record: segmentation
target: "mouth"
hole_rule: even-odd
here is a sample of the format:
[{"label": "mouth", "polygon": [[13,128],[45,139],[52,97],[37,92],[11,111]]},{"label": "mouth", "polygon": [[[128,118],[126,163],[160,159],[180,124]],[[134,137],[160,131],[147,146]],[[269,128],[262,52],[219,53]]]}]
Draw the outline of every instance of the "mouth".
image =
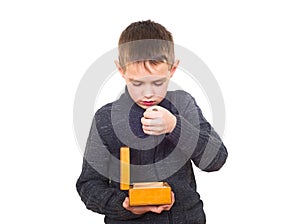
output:
[{"label": "mouth", "polygon": [[141,101],[141,104],[145,106],[153,106],[155,103],[155,101]]}]

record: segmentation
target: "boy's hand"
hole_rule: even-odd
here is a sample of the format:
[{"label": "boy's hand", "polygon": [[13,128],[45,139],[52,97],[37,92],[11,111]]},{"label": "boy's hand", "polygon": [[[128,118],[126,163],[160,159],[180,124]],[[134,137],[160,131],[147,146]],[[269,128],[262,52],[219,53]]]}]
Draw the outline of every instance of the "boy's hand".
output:
[{"label": "boy's hand", "polygon": [[173,205],[175,201],[175,197],[173,192],[171,192],[172,196],[172,201],[170,205],[166,205],[152,206],[130,206],[129,203],[129,199],[130,198],[126,197],[123,203],[123,207],[127,210],[135,214],[140,215],[149,212],[160,213],[163,211],[169,211]]},{"label": "boy's hand", "polygon": [[173,131],[176,125],[177,120],[175,116],[165,108],[158,106],[152,106],[147,109],[144,113],[144,117],[141,118],[142,127],[145,134],[152,135],[159,135],[169,133]]}]

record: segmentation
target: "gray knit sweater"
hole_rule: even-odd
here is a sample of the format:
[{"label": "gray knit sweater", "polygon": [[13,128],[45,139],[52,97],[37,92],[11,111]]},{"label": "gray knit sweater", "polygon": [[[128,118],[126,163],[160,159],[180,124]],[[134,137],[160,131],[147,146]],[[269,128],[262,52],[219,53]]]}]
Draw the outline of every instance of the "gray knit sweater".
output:
[{"label": "gray knit sweater", "polygon": [[[203,116],[193,97],[189,94],[181,90],[168,92],[165,98],[159,105],[167,109],[176,116],[177,120],[176,126],[172,133],[159,136],[149,136],[143,133],[140,120],[145,110],[136,105],[129,96],[126,88],[125,93],[116,101],[104,106],[95,113],[87,143],[83,163],[82,172],[76,184],[78,193],[88,209],[105,215],[105,223],[114,224],[130,223],[135,224],[184,224],[202,224],[206,222],[202,201],[196,190],[196,183],[192,166],[192,162],[203,171],[210,172],[220,170],[227,158],[227,151],[219,136]],[[154,181],[167,181],[175,195],[175,202],[170,211],[165,211],[159,214],[149,212],[142,215],[136,215],[124,209],[122,203],[129,192],[119,190],[119,148],[126,145],[131,148],[131,182]]]}]

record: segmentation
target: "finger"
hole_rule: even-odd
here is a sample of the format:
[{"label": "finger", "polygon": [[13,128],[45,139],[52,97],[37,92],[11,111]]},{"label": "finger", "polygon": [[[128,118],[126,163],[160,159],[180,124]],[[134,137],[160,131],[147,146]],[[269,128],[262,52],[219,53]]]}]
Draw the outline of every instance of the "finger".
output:
[{"label": "finger", "polygon": [[155,117],[153,117],[154,115],[152,111],[145,111],[143,114],[144,117],[148,119],[151,119]]},{"label": "finger", "polygon": [[174,204],[175,200],[175,196],[173,192],[171,192],[171,198],[172,196],[171,200],[171,204],[167,205],[162,205],[162,206],[165,211],[169,211],[172,207]]},{"label": "finger", "polygon": [[148,119],[144,120],[143,121],[142,126],[147,130],[158,131],[163,129],[163,125],[162,125],[161,121],[157,120],[154,120],[148,121]]},{"label": "finger", "polygon": [[175,202],[175,195],[173,191],[171,191],[172,198],[172,202],[171,204],[172,206]]},{"label": "finger", "polygon": [[153,118],[161,116],[161,111],[160,107],[156,106],[154,106],[149,108],[144,112],[143,116],[144,114],[144,117],[149,118]]},{"label": "finger", "polygon": [[163,206],[163,210],[165,211],[169,211],[172,207],[171,205],[166,205],[168,206]]},{"label": "finger", "polygon": [[164,131],[166,130],[164,126],[157,124],[153,124],[155,125],[148,125],[150,126],[144,125],[142,126],[143,130],[152,132],[157,134],[161,134],[165,133]]},{"label": "finger", "polygon": [[149,125],[149,119],[147,119],[144,117],[142,117],[141,120],[142,125],[146,125],[145,126]]},{"label": "finger", "polygon": [[161,207],[165,210],[171,207],[171,205],[161,205]]},{"label": "finger", "polygon": [[154,132],[153,132],[149,130],[143,130],[145,134],[150,135],[155,135]]},{"label": "finger", "polygon": [[148,127],[145,127],[145,130],[143,126],[143,130],[145,134],[150,135],[159,135],[164,134],[160,131],[159,131],[152,129]]},{"label": "finger", "polygon": [[151,212],[158,213],[158,214],[162,212],[163,210],[162,206],[151,206],[151,210],[150,208]]},{"label": "finger", "polygon": [[126,196],[125,201],[124,199],[122,206],[123,204],[123,207],[127,209],[128,207],[129,209],[129,198],[127,197]]},{"label": "finger", "polygon": [[151,132],[149,131],[151,131],[151,127],[146,125],[143,125],[142,127],[145,133],[145,131]]},{"label": "finger", "polygon": [[152,106],[146,109],[146,111],[149,111],[147,112],[152,111],[158,111],[161,107],[156,105],[154,106]]},{"label": "finger", "polygon": [[142,117],[141,119],[141,123],[146,126],[149,126],[154,125],[158,122],[154,119],[153,119]]},{"label": "finger", "polygon": [[169,211],[172,207],[175,201],[174,195],[172,192],[172,199],[171,204],[167,205],[163,205],[163,209],[166,211]]}]

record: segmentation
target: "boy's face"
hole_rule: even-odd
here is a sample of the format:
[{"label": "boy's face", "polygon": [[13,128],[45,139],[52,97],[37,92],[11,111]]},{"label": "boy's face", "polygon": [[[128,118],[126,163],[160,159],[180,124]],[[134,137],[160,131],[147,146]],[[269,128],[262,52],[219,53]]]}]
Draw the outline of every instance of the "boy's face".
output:
[{"label": "boy's face", "polygon": [[124,79],[125,79],[128,91],[131,97],[136,103],[139,106],[145,109],[158,104],[163,100],[166,95],[169,82],[170,79],[173,75],[177,67],[178,63],[177,61],[170,70],[169,65],[165,63],[161,63],[153,65],[148,62],[142,62],[140,63],[133,63],[128,65],[125,72],[118,66],[119,71]]}]

